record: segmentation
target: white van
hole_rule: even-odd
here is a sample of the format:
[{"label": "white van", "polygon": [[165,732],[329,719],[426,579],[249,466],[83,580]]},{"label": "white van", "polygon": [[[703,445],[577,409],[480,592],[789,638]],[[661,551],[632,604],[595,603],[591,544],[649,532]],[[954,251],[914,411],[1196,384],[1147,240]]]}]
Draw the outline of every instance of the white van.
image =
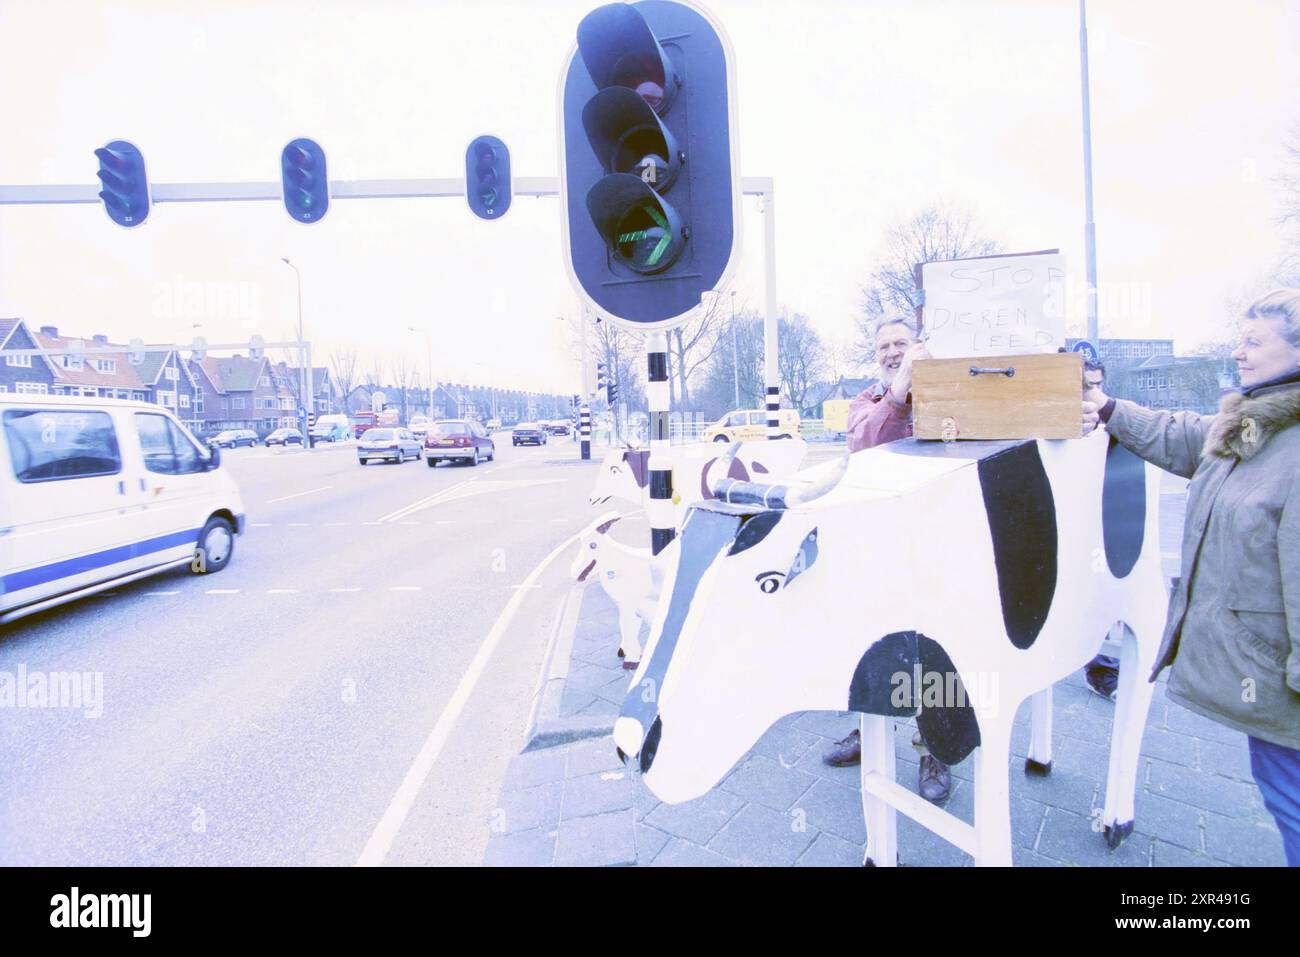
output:
[{"label": "white van", "polygon": [[220,465],[220,450],[203,448],[166,408],[143,402],[91,398],[0,394],[0,623],[184,564],[199,574],[219,571],[231,561],[235,537],[245,529],[244,508],[237,484]]}]

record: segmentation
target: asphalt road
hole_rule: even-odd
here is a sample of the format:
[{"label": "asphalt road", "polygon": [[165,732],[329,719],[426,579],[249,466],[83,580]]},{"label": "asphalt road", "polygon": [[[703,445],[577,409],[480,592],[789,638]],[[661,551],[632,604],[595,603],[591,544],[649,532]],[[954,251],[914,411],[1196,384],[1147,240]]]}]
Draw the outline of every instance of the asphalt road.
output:
[{"label": "asphalt road", "polygon": [[[250,523],[228,568],[214,575],[169,573],[13,623],[0,632],[0,672],[88,672],[102,677],[102,715],[67,709],[9,708],[0,717],[0,864],[99,865],[352,865],[366,852],[368,863],[471,864],[480,862],[505,765],[520,745],[552,615],[570,558],[567,551],[526,588],[520,589],[542,560],[590,519],[591,466],[577,465],[577,444],[562,439],[540,448],[511,448],[507,434],[495,461],[477,466],[373,463],[361,468],[350,445],[309,452],[245,449],[225,453],[222,461],[240,483]],[[493,630],[503,608],[522,590],[517,611],[505,631]]]}]

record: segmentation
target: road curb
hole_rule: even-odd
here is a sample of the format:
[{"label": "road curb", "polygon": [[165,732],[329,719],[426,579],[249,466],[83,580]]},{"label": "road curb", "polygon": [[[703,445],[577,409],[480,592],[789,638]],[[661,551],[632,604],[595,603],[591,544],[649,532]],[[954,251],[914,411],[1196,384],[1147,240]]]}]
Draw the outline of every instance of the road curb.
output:
[{"label": "road curb", "polygon": [[565,592],[552,624],[551,633],[533,699],[523,752],[540,750],[588,738],[612,734],[613,719],[584,717],[560,718],[561,702],[570,667],[574,639],[579,619],[585,587],[575,584]]}]

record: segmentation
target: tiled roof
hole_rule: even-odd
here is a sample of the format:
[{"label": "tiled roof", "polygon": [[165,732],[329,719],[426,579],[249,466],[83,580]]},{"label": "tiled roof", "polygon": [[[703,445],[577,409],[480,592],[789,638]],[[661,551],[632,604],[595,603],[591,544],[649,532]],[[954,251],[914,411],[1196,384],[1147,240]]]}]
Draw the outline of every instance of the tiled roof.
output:
[{"label": "tiled roof", "polygon": [[202,360],[200,365],[219,392],[247,392],[255,389],[266,359],[256,360],[241,356],[231,357],[209,357]]},{"label": "tiled roof", "polygon": [[8,337],[21,321],[19,318],[0,318],[0,344],[3,344]]},{"label": "tiled roof", "polygon": [[[81,342],[88,348],[97,348],[105,345],[119,347],[124,351],[117,353],[105,353],[83,357],[82,368],[78,369],[65,368],[63,357],[54,358],[53,364],[56,380],[55,385],[71,385],[133,389],[140,390],[144,385],[134,366],[128,361],[127,346],[115,343],[100,343],[82,338],[65,336],[51,336],[38,332],[33,335],[40,347],[49,349],[66,347],[75,342]],[[115,366],[113,372],[100,372],[93,363],[101,359],[114,360]]]}]

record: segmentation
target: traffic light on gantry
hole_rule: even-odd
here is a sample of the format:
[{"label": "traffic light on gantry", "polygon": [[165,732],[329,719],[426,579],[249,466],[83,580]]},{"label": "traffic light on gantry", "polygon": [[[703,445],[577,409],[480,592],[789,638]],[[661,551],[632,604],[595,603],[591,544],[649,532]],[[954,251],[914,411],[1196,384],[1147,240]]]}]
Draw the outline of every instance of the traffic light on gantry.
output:
[{"label": "traffic light on gantry", "polygon": [[99,161],[98,177],[103,187],[98,195],[102,199],[109,218],[118,225],[128,228],[136,227],[145,221],[150,211],[150,191],[143,156],[132,143],[122,140],[115,140],[93,152]]},{"label": "traffic light on gantry", "polygon": [[738,246],[739,185],[735,155],[734,84],[729,48],[721,28],[692,6],[668,0],[645,0],[636,4],[617,3],[599,7],[582,19],[562,90],[563,144],[561,188],[566,230],[566,253],[574,280],[594,311],[642,328],[665,328],[700,305],[702,293],[723,284],[732,270]]},{"label": "traffic light on gantry", "polygon": [[290,142],[282,152],[281,163],[283,200],[286,210],[295,221],[303,223],[313,223],[320,220],[328,210],[330,199],[325,153],[315,141],[305,138],[299,138]]},{"label": "traffic light on gantry", "polygon": [[471,211],[480,218],[488,220],[498,219],[507,212],[511,204],[512,192],[509,151],[504,142],[495,136],[483,135],[473,140],[466,151],[466,195]]}]

